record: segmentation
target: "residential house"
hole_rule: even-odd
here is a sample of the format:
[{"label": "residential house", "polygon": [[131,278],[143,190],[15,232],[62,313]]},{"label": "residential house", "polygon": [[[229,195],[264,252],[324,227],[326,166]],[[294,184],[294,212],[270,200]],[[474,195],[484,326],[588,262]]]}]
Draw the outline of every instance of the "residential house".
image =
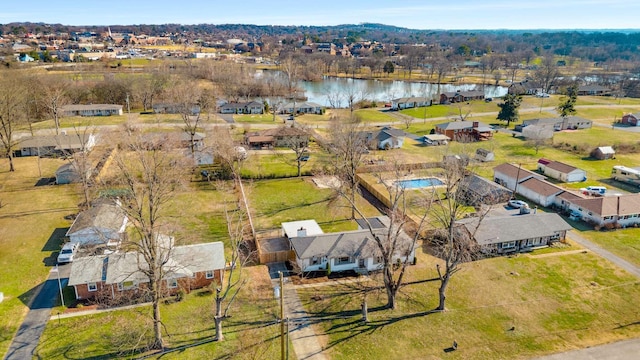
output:
[{"label": "residential house", "polygon": [[291,102],[283,104],[280,108],[280,113],[285,114],[293,114],[295,108],[295,114],[324,114],[324,107],[316,103],[303,101],[301,102]]},{"label": "residential house", "polygon": [[[351,271],[364,272],[381,270],[383,266],[382,257],[378,246],[369,229],[358,229],[358,230],[335,233],[327,233],[314,235],[300,236],[289,238],[290,244],[295,256],[295,261],[302,272],[323,271],[339,272],[344,271]],[[397,251],[393,255],[393,262],[404,261],[413,262],[415,254],[413,247],[413,239],[400,230],[397,246]],[[381,237],[387,236],[389,219],[385,217],[378,217],[373,223],[383,225],[382,227],[374,226],[373,231]]]},{"label": "residential house", "polygon": [[599,226],[605,226],[609,225],[614,226],[626,227],[640,224],[640,194],[623,194],[625,195],[608,196],[589,198],[572,199],[568,201],[568,210],[573,213],[578,214],[583,221]]},{"label": "residential house", "polygon": [[554,202],[553,207],[561,211],[561,212],[570,213],[570,204],[576,200],[588,198],[581,193],[577,193],[566,191],[556,196]]},{"label": "residential house", "polygon": [[424,144],[429,145],[446,145],[451,140],[448,136],[440,134],[430,134],[428,135],[424,135],[422,140]]},{"label": "residential house", "polygon": [[633,126],[640,126],[640,120],[639,122],[640,117],[640,113],[630,113],[624,115],[621,120],[621,123],[626,125]]},{"label": "residential house", "polygon": [[301,221],[283,222],[281,225],[282,231],[282,235],[288,239],[290,238],[299,237],[312,236],[319,235],[324,233],[320,227],[315,220],[303,220]]},{"label": "residential house", "polygon": [[565,182],[580,182],[586,180],[586,171],[564,163],[556,161],[545,159],[543,158],[538,161],[537,166],[537,170],[546,176],[551,178]]},{"label": "residential house", "polygon": [[615,150],[610,146],[602,146],[597,148],[592,151],[591,156],[597,159],[602,160],[611,159],[615,158]]},{"label": "residential house", "polygon": [[64,134],[45,136],[34,136],[21,139],[15,152],[16,156],[55,156],[64,157],[80,151],[89,151],[95,146],[97,139],[96,135],[92,133],[81,133],[70,135]]},{"label": "residential house", "polygon": [[495,167],[494,168],[494,181],[512,191],[516,190],[516,185],[521,182],[531,178],[536,178],[542,180],[546,178],[541,175],[522,168],[516,165],[507,163],[504,163]]},{"label": "residential house", "polygon": [[582,85],[578,87],[577,95],[582,96],[588,95],[603,96],[611,96],[611,90],[610,88],[598,85]]},{"label": "residential house", "polygon": [[128,219],[117,202],[109,201],[102,201],[87,210],[80,212],[67,232],[66,235],[72,243],[78,243],[82,245],[89,244],[91,245],[102,244],[109,246],[116,246],[123,240]]},{"label": "residential house", "polygon": [[382,150],[397,149],[402,147],[404,142],[405,132],[400,130],[388,127],[382,127],[381,129],[374,131],[366,131],[361,135],[365,136],[366,142],[371,149],[378,149]]},{"label": "residential house", "polygon": [[246,133],[244,143],[250,148],[257,149],[261,149],[277,147],[290,147],[295,144],[299,144],[304,145],[308,144],[309,138],[309,133],[306,131],[296,127],[283,126],[258,132]]},{"label": "residential house", "polygon": [[[117,300],[121,298],[135,299],[145,294],[144,289],[148,287],[148,278],[141,272],[149,267],[140,253],[133,252],[117,253],[106,255],[88,256],[75,259],[71,267],[68,285],[74,287],[76,299],[98,299]],[[171,295],[181,291],[189,292],[194,289],[205,287],[214,282],[221,282],[225,266],[224,247],[222,241],[199,244],[173,247],[169,253],[169,258],[163,266],[164,278],[162,290],[166,295]]]},{"label": "residential house", "polygon": [[432,105],[432,99],[425,97],[404,97],[400,98],[394,99],[391,102],[391,110],[400,110],[419,107],[426,107]]},{"label": "residential house", "polygon": [[60,108],[65,116],[102,116],[123,115],[123,105],[107,104],[92,104],[90,105],[65,105]]},{"label": "residential house", "polygon": [[476,151],[475,156],[474,158],[478,161],[484,162],[488,162],[496,160],[495,159],[495,154],[491,151],[482,148],[478,148]]},{"label": "residential house", "polygon": [[500,216],[486,216],[481,219],[476,217],[468,218],[457,221],[467,233],[471,237],[475,240],[478,245],[485,247],[488,252],[494,251],[501,254],[532,250],[536,248],[548,246],[554,242],[565,242],[566,232],[573,228],[557,214],[537,212],[537,213]]},{"label": "residential house", "polygon": [[485,96],[483,91],[457,91],[455,92],[445,92],[440,95],[440,104],[454,103],[459,102],[466,102],[474,100],[484,100]]},{"label": "residential house", "polygon": [[264,104],[256,101],[252,101],[250,102],[231,102],[224,104],[220,106],[220,113],[225,114],[264,114]]},{"label": "residential house", "polygon": [[523,131],[524,128],[531,125],[546,126],[552,127],[556,131],[566,130],[587,129],[592,127],[592,121],[588,119],[583,118],[576,116],[568,116],[564,118],[560,117],[554,118],[545,118],[526,120],[522,121],[522,123],[515,126],[515,131]]},{"label": "residential house", "polygon": [[508,89],[508,94],[521,95],[534,95],[538,93],[542,93],[543,89],[536,83],[532,81],[526,80],[521,82],[511,84]]},{"label": "residential house", "polygon": [[461,142],[467,142],[487,140],[491,139],[493,136],[494,130],[486,124],[475,121],[454,121],[452,122],[444,123],[436,125],[435,130],[436,133],[446,136],[453,140]]},{"label": "residential house", "polygon": [[507,202],[512,197],[512,191],[496,183],[475,174],[471,174],[463,178],[458,189],[457,200],[466,205],[469,206],[494,205]]},{"label": "residential house", "polygon": [[187,110],[189,114],[194,115],[198,115],[201,110],[200,106],[196,104],[184,105],[186,104],[164,103],[157,104],[153,104],[152,108],[154,113],[171,114],[176,114],[186,112],[183,110]]},{"label": "residential house", "polygon": [[564,190],[544,180],[533,177],[519,182],[516,191],[516,193],[532,201],[533,202],[545,207],[549,207],[554,204],[556,196],[564,192]]}]

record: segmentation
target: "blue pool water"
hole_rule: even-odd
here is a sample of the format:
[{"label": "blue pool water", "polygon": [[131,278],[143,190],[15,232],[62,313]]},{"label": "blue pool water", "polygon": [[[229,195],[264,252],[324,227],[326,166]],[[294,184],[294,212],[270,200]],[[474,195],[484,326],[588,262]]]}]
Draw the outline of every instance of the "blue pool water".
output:
[{"label": "blue pool water", "polygon": [[444,183],[440,180],[436,178],[423,178],[419,179],[405,180],[401,180],[394,182],[398,185],[406,189],[416,189],[435,186],[443,185]]}]

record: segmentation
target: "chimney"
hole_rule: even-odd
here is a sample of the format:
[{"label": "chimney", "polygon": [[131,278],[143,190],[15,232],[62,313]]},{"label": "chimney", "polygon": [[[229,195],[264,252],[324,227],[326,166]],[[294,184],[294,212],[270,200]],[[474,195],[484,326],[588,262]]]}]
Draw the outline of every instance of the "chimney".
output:
[{"label": "chimney", "polygon": [[473,128],[478,128],[479,124],[479,123],[478,121],[474,121],[472,125]]},{"label": "chimney", "polygon": [[307,236],[307,232],[305,228],[303,227],[301,227],[301,228],[297,230],[297,237],[305,237]]}]

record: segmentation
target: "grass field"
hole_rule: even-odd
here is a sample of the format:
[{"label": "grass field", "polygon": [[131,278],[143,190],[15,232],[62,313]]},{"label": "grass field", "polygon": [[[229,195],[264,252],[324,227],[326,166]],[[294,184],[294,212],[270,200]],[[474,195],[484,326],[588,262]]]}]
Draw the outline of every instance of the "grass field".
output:
[{"label": "grass field", "polygon": [[[480,261],[464,265],[462,271],[454,276],[449,287],[447,299],[447,311],[439,313],[430,312],[437,304],[437,282],[419,281],[436,277],[435,265],[439,260],[419,252],[417,265],[409,269],[407,282],[418,281],[401,289],[397,310],[380,310],[386,299],[383,291],[368,291],[369,323],[361,323],[360,306],[364,294],[358,286],[337,286],[298,290],[312,320],[317,319],[315,330],[322,335],[332,359],[377,359],[410,358],[433,359],[441,358],[460,359],[521,359],[638,336],[640,331],[636,321],[640,315],[634,299],[640,296],[638,280],[591,254],[561,255],[537,259],[521,256],[510,258],[504,257]],[[445,353],[455,339],[458,344],[457,351]]]},{"label": "grass field", "polygon": [[629,228],[625,229],[619,229],[613,232],[609,232],[595,231],[596,230],[582,232],[581,235],[622,258],[640,267],[640,229],[636,228]]},{"label": "grass field", "polygon": [[[12,173],[8,172],[8,162],[4,159],[0,159],[0,200],[3,204],[0,208],[0,280],[0,291],[4,293],[4,300],[0,309],[0,353],[5,353],[12,339],[28,309],[27,305],[31,299],[37,287],[47,278],[56,258],[63,236],[72,222],[63,218],[67,215],[77,213],[77,206],[80,200],[79,189],[74,185],[48,186],[35,186],[39,179],[38,160],[34,157],[15,158],[16,171]],[[66,163],[62,160],[40,159],[41,177],[52,177],[59,166]]]},{"label": "grass field", "polygon": [[357,118],[364,123],[387,123],[397,121],[397,119],[390,115],[386,112],[381,111],[377,109],[359,109],[354,112]]},{"label": "grass field", "polygon": [[278,124],[282,123],[280,117],[276,116],[276,120],[274,123],[273,114],[246,114],[244,115],[234,115],[233,117],[235,122],[242,123],[257,123]]},{"label": "grass field", "polygon": [[[276,359],[279,353],[279,327],[275,321],[279,308],[274,298],[268,271],[263,265],[244,269],[243,276],[249,280],[236,299],[230,310],[231,317],[223,322],[225,341],[219,343],[211,341],[215,335],[213,313],[214,297],[211,291],[206,289],[195,291],[186,296],[185,300],[163,305],[161,310],[166,333],[164,338],[168,348],[177,351],[150,358],[175,359],[195,358],[240,359]],[[37,349],[37,357],[45,359],[89,358],[94,359],[129,358],[137,354],[133,349],[152,338],[151,317],[150,307],[142,307],[130,310],[124,310],[52,321],[48,323]]]},{"label": "grass field", "polygon": [[[254,222],[258,229],[270,229],[279,228],[282,222],[315,219],[325,232],[331,232],[357,229],[356,223],[349,220],[351,209],[344,200],[336,197],[332,189],[319,189],[311,182],[310,178],[292,178],[290,179],[266,180],[257,181],[247,188],[250,205],[254,214]],[[358,202],[365,213],[370,216],[376,216],[380,213],[363,199],[359,197]]]}]

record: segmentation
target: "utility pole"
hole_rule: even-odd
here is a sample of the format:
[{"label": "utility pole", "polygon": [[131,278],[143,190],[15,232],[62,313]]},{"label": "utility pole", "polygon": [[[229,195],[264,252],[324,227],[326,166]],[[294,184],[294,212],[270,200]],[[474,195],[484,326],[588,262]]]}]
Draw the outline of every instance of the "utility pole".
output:
[{"label": "utility pole", "polygon": [[284,282],[283,277],[283,272],[279,271],[280,285],[280,310],[281,318],[280,316],[281,332],[281,360],[286,360],[285,355],[286,357],[285,350],[285,330],[284,307],[284,291],[283,286]]}]

